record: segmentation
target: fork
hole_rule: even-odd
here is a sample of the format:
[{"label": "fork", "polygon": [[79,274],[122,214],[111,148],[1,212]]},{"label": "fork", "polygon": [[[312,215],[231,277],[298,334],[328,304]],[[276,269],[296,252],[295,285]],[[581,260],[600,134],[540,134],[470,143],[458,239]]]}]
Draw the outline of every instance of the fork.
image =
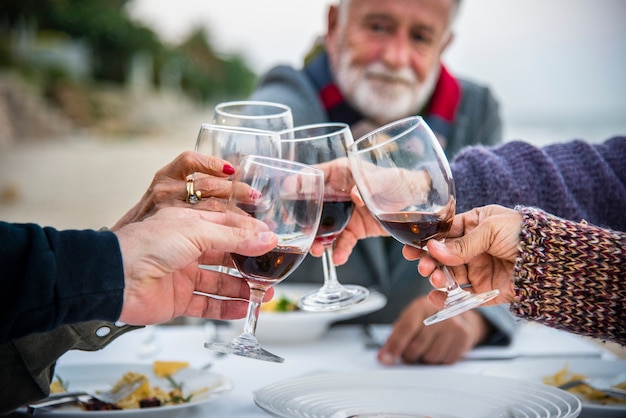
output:
[{"label": "fork", "polygon": [[561,389],[565,390],[585,384],[610,396],[621,399],[626,399],[626,390],[614,387],[613,386],[626,381],[626,372],[623,372],[615,376],[573,380],[558,386]]},{"label": "fork", "polygon": [[102,402],[113,404],[117,403],[131,394],[147,381],[146,377],[128,384],[117,385],[106,391],[94,393],[83,391],[58,393],[51,395],[40,401],[29,404],[27,408],[27,413],[34,416],[40,409],[72,403],[82,399],[94,398]]}]

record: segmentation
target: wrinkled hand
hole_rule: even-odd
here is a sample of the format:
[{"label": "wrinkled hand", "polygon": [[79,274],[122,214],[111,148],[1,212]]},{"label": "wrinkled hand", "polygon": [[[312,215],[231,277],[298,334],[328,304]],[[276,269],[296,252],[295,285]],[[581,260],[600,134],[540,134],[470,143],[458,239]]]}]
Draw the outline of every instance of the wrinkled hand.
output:
[{"label": "wrinkled hand", "polygon": [[[427,245],[429,253],[406,246],[403,249],[403,255],[409,260],[420,258],[418,270],[424,276],[429,276],[434,287],[445,287],[445,280],[441,271],[437,269],[435,259],[451,269],[458,283],[472,283],[470,291],[480,293],[495,289],[500,289],[500,295],[486,304],[511,303],[515,295],[513,284],[513,269],[518,250],[521,229],[522,215],[517,211],[496,205],[489,205],[455,216],[451,229],[445,242],[430,240]],[[442,307],[445,299],[445,293],[438,291],[434,291],[429,294],[430,301],[438,307]]]},{"label": "wrinkled hand", "polygon": [[228,198],[231,188],[231,184],[228,180],[228,176],[233,173],[234,169],[230,163],[219,158],[191,151],[186,151],[179,155],[171,162],[156,173],[150,185],[140,201],[119,220],[110,230],[114,231],[130,223],[140,221],[152,215],[162,208],[171,206],[178,207],[187,207],[191,206],[186,201],[187,196],[186,181],[188,175],[195,173],[194,188],[202,193],[202,199],[193,207],[199,209],[219,211],[225,208],[224,200]]},{"label": "wrinkled hand", "polygon": [[[133,325],[143,325],[163,322],[182,315],[218,319],[236,319],[244,316],[247,308],[247,302],[220,301],[192,294],[194,290],[234,297],[249,298],[249,289],[245,281],[222,274],[199,269],[198,260],[201,256],[205,262],[220,263],[227,251],[253,256],[264,254],[277,244],[278,237],[267,229],[266,225],[250,217],[228,212],[212,212],[181,208],[165,208],[152,217],[125,226],[116,231],[122,254],[125,278],[124,301],[120,321]],[[274,293],[270,289],[265,300],[269,300]]]},{"label": "wrinkled hand", "polygon": [[465,353],[484,340],[491,331],[490,326],[479,313],[472,311],[466,312],[449,319],[433,325],[425,326],[422,321],[439,310],[430,303],[426,296],[416,299],[404,310],[393,326],[392,332],[383,346],[379,351],[377,356],[379,361],[385,365],[393,365],[400,359],[405,363],[451,364],[462,358]]}]

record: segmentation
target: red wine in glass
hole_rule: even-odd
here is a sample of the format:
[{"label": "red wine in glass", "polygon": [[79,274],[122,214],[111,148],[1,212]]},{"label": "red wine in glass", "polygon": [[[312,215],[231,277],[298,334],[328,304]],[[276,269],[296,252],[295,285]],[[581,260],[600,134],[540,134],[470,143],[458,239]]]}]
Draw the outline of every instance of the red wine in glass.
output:
[{"label": "red wine in glass", "polygon": [[[353,177],[366,206],[386,231],[403,244],[426,250],[428,240],[444,240],[450,230],[456,204],[454,183],[448,161],[435,134],[419,115],[395,121],[381,127],[360,138],[351,145],[348,153]],[[446,300],[442,309],[424,320],[425,325],[433,324],[479,306],[497,296],[497,290],[478,294],[462,290],[446,266],[441,264],[441,269],[446,279]]]},{"label": "red wine in glass", "polygon": [[301,296],[297,305],[302,309],[315,312],[330,311],[347,308],[366,299],[369,293],[367,288],[357,285],[342,285],[338,280],[335,266],[332,261],[333,244],[338,236],[345,228],[352,214],[354,205],[351,200],[350,191],[354,185],[347,157],[347,147],[354,141],[349,127],[346,123],[329,122],[299,126],[293,129],[281,132],[281,157],[309,165],[332,168],[332,173],[326,173],[321,219],[316,229],[316,242],[321,243],[325,249],[322,258],[324,284],[318,289]]},{"label": "red wine in glass", "polygon": [[238,270],[247,277],[248,281],[257,282],[261,284],[273,284],[282,280],[296,267],[297,267],[306,256],[307,252],[295,247],[285,247],[277,246],[271,251],[260,256],[253,257],[232,253],[231,257]]},{"label": "red wine in glass", "polygon": [[314,241],[321,214],[324,191],[324,174],[321,170],[306,164],[280,159],[249,155],[242,159],[234,175],[231,187],[228,209],[238,213],[244,212],[264,225],[278,236],[278,244],[267,253],[254,256],[230,253],[230,257],[250,289],[249,302],[243,332],[238,336],[229,342],[209,341],[205,342],[205,347],[219,352],[238,355],[261,360],[282,363],[284,359],[265,350],[260,344],[255,335],[261,303],[266,292],[269,288],[283,280],[297,268],[308,253]]},{"label": "red wine in glass", "polygon": [[441,240],[445,238],[451,227],[453,217],[451,216],[446,219],[442,219],[439,215],[434,213],[414,212],[396,212],[394,213],[385,213],[377,215],[377,219],[381,224],[394,238],[403,243],[419,248],[423,248],[428,240],[432,239]]},{"label": "red wine in glass", "polygon": [[316,240],[325,245],[331,244],[346,226],[349,221],[354,208],[354,204],[352,200],[344,200],[340,197],[334,198],[331,196],[324,199],[320,224],[317,231]]}]

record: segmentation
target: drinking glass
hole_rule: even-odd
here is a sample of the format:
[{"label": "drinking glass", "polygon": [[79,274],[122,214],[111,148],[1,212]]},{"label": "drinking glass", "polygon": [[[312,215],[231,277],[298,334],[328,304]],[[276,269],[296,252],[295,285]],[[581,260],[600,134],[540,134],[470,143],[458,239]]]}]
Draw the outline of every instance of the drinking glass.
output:
[{"label": "drinking glass", "polygon": [[[221,158],[231,163],[234,168],[238,166],[242,158],[248,155],[257,155],[276,158],[280,158],[280,138],[278,133],[236,126],[232,126],[208,124],[202,124],[196,140],[195,151]],[[230,256],[226,255],[222,265],[214,265],[200,264],[199,267],[205,270],[215,271],[237,277],[242,277],[236,269],[226,266],[230,265]]]},{"label": "drinking glass", "polygon": [[319,165],[332,162],[334,168],[331,175],[327,174],[325,178],[324,201],[320,223],[317,231],[316,240],[324,245],[325,250],[322,258],[324,278],[324,283],[321,288],[302,296],[298,303],[301,309],[309,311],[329,311],[349,307],[366,299],[370,291],[363,286],[353,285],[342,285],[338,280],[335,266],[333,262],[333,246],[336,238],[346,226],[355,207],[349,193],[354,185],[347,157],[347,147],[354,141],[349,126],[344,123],[321,123],[299,127],[281,132],[281,153],[283,158],[311,165]]},{"label": "drinking glass", "polygon": [[221,158],[231,163],[234,167],[238,166],[241,159],[248,155],[256,155],[276,158],[280,158],[280,138],[279,133],[275,132],[243,127],[237,127],[204,123],[201,126],[196,140],[195,151]]},{"label": "drinking glass", "polygon": [[206,342],[205,347],[221,352],[274,362],[283,362],[284,359],[263,349],[255,336],[260,306],[267,289],[283,280],[298,267],[309,251],[315,237],[321,214],[324,189],[324,175],[322,171],[308,165],[286,160],[257,156],[248,156],[243,158],[234,175],[231,193],[228,206],[229,210],[244,212],[266,224],[279,238],[278,246],[264,255],[253,257],[231,253],[234,264],[250,288],[250,300],[243,332],[230,342]]},{"label": "drinking glass", "polygon": [[[367,208],[389,234],[402,243],[424,249],[428,240],[433,239],[444,240],[449,231],[455,212],[455,187],[447,159],[435,135],[420,116],[398,120],[373,131],[354,142],[348,152],[352,173],[359,192]],[[480,294],[474,294],[462,289],[456,282],[446,266],[440,266],[446,278],[447,298],[443,309],[424,320],[425,326],[436,323],[476,307],[496,297],[498,290]]]},{"label": "drinking glass", "polygon": [[223,125],[250,128],[277,132],[293,128],[293,115],[291,110],[288,106],[278,103],[263,101],[231,101],[219,103],[215,106],[212,123],[218,125]]}]

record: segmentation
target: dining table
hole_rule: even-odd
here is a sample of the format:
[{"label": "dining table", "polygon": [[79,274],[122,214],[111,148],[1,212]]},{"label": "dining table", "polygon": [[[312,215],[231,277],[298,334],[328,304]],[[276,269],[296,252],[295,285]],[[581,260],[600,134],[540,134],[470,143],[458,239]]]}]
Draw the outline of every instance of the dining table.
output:
[{"label": "dining table", "polygon": [[412,373],[422,370],[438,371],[443,376],[447,373],[463,373],[477,375],[525,358],[597,358],[613,360],[617,355],[590,339],[529,322],[521,325],[511,344],[504,346],[480,346],[468,352],[462,360],[449,365],[406,364],[400,362],[392,366],[383,366],[377,360],[377,342],[382,341],[391,330],[391,325],[382,324],[376,325],[347,324],[335,325],[315,341],[272,342],[262,343],[265,349],[284,358],[284,363],[276,363],[217,353],[204,347],[205,340],[220,339],[220,334],[228,328],[218,322],[208,321],[204,323],[196,321],[192,324],[151,326],[124,334],[98,352],[69,351],[58,360],[57,367],[65,366],[121,364],[152,364],[155,360],[188,362],[190,367],[207,370],[222,376],[232,382],[232,389],[211,401],[181,410],[177,416],[190,417],[265,417],[270,416],[254,402],[254,394],[265,386],[285,380],[322,372],[341,373],[390,369]]}]

